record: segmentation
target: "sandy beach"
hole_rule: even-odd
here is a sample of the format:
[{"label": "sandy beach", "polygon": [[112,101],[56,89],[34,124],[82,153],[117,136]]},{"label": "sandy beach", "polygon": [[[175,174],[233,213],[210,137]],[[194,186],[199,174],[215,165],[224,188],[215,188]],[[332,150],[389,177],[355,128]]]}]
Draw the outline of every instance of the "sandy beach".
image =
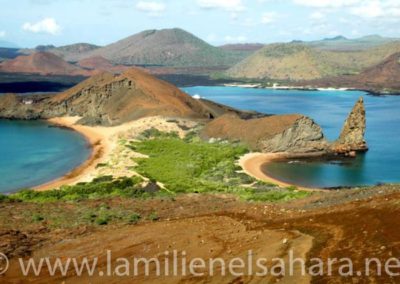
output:
[{"label": "sandy beach", "polygon": [[[81,117],[60,117],[50,119],[49,118],[48,122],[61,127],[65,127],[78,132],[86,138],[92,150],[90,156],[85,162],[62,177],[34,188],[36,190],[42,191],[59,188],[64,185],[71,185],[80,182],[89,182],[98,176],[107,175],[113,175],[114,177],[131,176],[138,174],[131,169],[135,164],[132,159],[141,155],[118,143],[122,139],[129,140],[146,130],[153,127],[166,132],[176,131],[182,138],[186,133],[176,124],[163,117],[152,117],[144,118],[114,127],[94,126],[88,126],[77,124]],[[302,155],[290,155],[287,153],[250,153],[240,157],[239,164],[245,173],[257,179],[267,182],[273,183],[283,187],[293,186],[294,184],[285,183],[266,174],[262,170],[262,166],[266,163],[281,159],[297,158]],[[195,122],[185,121],[180,123],[194,124]],[[310,188],[298,187],[304,190],[316,190]],[[106,166],[100,168],[96,166],[103,163]]]},{"label": "sandy beach", "polygon": [[[299,186],[281,181],[272,177],[268,175],[262,171],[262,167],[264,164],[278,160],[303,157],[306,155],[301,154],[297,154],[291,155],[287,153],[259,153],[249,153],[245,155],[240,158],[239,163],[245,173],[253,177],[262,181],[272,183],[282,187],[296,186],[302,190],[315,191],[319,191],[322,189],[311,188]],[[308,154],[307,156],[318,156],[322,155],[322,153]]]},{"label": "sandy beach", "polygon": [[[85,162],[62,177],[39,186],[33,189],[40,191],[55,189],[65,185],[75,184],[79,182],[89,182],[98,176],[111,175],[115,177],[133,176],[138,174],[131,169],[135,164],[132,158],[144,156],[129,149],[118,141],[127,140],[133,139],[147,129],[154,128],[164,132],[175,132],[182,137],[185,135],[185,131],[176,124],[177,119],[171,120],[165,117],[157,116],[153,117],[148,117],[140,119],[120,125],[111,127],[99,126],[88,126],[77,124],[81,117],[61,117],[49,119],[48,122],[57,126],[68,128],[78,132],[86,138],[92,150],[90,156]],[[179,119],[180,124],[186,125],[188,129],[194,126],[196,123],[192,121]],[[98,164],[105,164],[101,167],[97,167]]]},{"label": "sandy beach", "polygon": [[110,135],[110,131],[106,131],[100,127],[92,127],[75,124],[81,117],[60,117],[58,118],[53,118],[48,120],[48,122],[57,126],[69,128],[82,134],[88,142],[91,148],[91,153],[89,157],[85,162],[62,177],[42,185],[36,187],[35,190],[43,191],[57,188],[63,185],[76,183],[86,174],[94,170],[96,165],[101,162],[103,158],[107,155],[112,147],[112,143],[107,139]]}]

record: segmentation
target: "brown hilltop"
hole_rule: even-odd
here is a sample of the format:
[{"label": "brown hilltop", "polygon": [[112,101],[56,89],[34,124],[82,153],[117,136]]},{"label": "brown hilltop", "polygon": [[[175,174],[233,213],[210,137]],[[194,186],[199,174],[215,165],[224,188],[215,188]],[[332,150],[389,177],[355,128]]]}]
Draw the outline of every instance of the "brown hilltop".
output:
[{"label": "brown hilltop", "polygon": [[395,53],[386,59],[382,62],[372,67],[365,70],[355,77],[356,82],[360,84],[364,84],[368,86],[384,86],[387,88],[400,89],[400,53]]},{"label": "brown hilltop", "polygon": [[46,52],[38,52],[28,55],[23,55],[19,56],[14,59],[3,62],[0,66],[0,72],[19,73],[31,73],[45,75],[49,75],[86,76],[94,75],[93,71],[84,70],[81,68],[69,63],[65,61],[60,57],[52,53]]},{"label": "brown hilltop", "polygon": [[0,97],[0,117],[29,119],[48,118],[63,116],[82,116],[80,123],[86,124],[117,125],[143,117],[153,116],[182,117],[201,119],[213,118],[231,109],[207,102],[194,99],[176,87],[164,81],[158,79],[140,69],[132,68],[120,75],[116,75],[106,72],[99,74],[88,79],[70,89],[55,96],[51,96],[45,99],[27,102],[26,98],[11,96]]},{"label": "brown hilltop", "polygon": [[339,76],[316,80],[308,81],[302,81],[295,85],[315,87],[343,87],[354,88],[376,92],[400,92],[400,52],[391,55],[379,63],[362,71],[356,75],[349,75]]},{"label": "brown hilltop", "polygon": [[326,148],[327,143],[320,127],[309,118],[299,114],[279,115],[275,115],[261,118],[247,119],[242,119],[235,114],[226,114],[210,122],[203,130],[201,136],[206,139],[215,138],[241,141],[251,148],[252,150],[264,152],[296,152],[303,153],[321,151]]},{"label": "brown hilltop", "polygon": [[205,110],[197,101],[167,82],[159,80],[145,72],[135,68],[129,70],[118,76],[106,73],[93,77],[67,91],[62,93],[51,99],[51,103],[55,103],[58,105],[66,106],[66,114],[72,114],[97,119],[103,124],[118,124],[142,117],[159,115],[166,116],[190,117],[197,118],[206,117]]}]

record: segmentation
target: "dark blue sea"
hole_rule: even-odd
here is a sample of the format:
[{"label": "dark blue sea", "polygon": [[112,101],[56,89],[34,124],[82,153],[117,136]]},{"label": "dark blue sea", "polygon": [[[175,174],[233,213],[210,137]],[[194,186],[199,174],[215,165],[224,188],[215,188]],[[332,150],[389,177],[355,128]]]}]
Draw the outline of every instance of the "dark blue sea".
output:
[{"label": "dark blue sea", "polygon": [[299,113],[307,115],[314,119],[323,128],[325,136],[332,141],[338,137],[346,118],[359,97],[363,96],[365,100],[367,113],[367,126],[366,139],[371,151],[352,160],[327,162],[291,161],[279,162],[265,165],[264,171],[278,179],[287,182],[305,186],[320,187],[331,187],[373,185],[380,183],[400,183],[400,96],[385,96],[381,97],[373,96],[361,91],[309,91],[287,90],[257,89],[233,87],[199,87],[182,88],[187,93],[228,105],[239,109],[252,110],[270,114],[280,114]]}]

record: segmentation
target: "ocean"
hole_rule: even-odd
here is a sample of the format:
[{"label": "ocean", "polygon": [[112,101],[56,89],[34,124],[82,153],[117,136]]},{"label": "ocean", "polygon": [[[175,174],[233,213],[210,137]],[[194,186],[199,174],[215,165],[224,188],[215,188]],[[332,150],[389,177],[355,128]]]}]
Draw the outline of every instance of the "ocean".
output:
[{"label": "ocean", "polygon": [[89,156],[91,151],[85,138],[78,133],[67,129],[52,127],[47,123],[42,121],[16,121],[0,120],[0,193],[9,193],[24,188],[28,188],[43,184],[64,175],[85,161]]},{"label": "ocean", "polygon": [[282,181],[310,187],[330,187],[353,186],[374,185],[380,183],[400,183],[400,96],[373,96],[361,91],[314,91],[259,89],[232,87],[207,87],[200,86],[183,88],[187,93],[228,105],[239,109],[252,110],[270,114],[279,114],[300,113],[311,117],[321,126],[327,139],[332,141],[338,138],[345,120],[359,97],[364,96],[367,114],[367,128],[366,137],[370,150],[365,154],[361,154],[357,158],[343,161],[306,161],[300,160],[270,163],[264,166],[263,170],[267,173]]}]

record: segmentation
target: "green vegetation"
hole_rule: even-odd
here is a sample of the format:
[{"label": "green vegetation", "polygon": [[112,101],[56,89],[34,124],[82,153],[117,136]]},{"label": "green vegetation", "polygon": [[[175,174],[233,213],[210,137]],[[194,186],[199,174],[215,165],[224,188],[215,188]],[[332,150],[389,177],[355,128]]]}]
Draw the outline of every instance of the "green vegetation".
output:
[{"label": "green vegetation", "polygon": [[133,213],[133,214],[129,216],[129,222],[130,224],[134,224],[138,223],[141,218],[141,215],[137,213]]},{"label": "green vegetation", "polygon": [[79,201],[87,199],[99,199],[113,197],[140,198],[152,197],[154,194],[146,192],[141,185],[142,179],[138,177],[113,179],[111,176],[103,176],[105,177],[98,178],[89,183],[81,183],[71,186],[64,186],[57,190],[43,191],[43,192],[31,190],[23,190],[7,197],[0,198],[0,200],[5,198],[12,200],[34,202],[74,201]]},{"label": "green vegetation", "polygon": [[[136,158],[138,165],[135,170],[152,181],[158,181],[164,185],[165,189],[151,189],[143,185],[143,180],[139,177],[132,177],[114,178],[110,176],[102,176],[88,183],[81,183],[71,186],[64,186],[56,190],[45,191],[23,190],[7,196],[0,194],[0,202],[10,202],[21,201],[38,203],[64,201],[73,202],[79,202],[87,200],[99,200],[116,197],[127,198],[172,197],[177,194],[184,193],[223,193],[236,195],[244,200],[253,201],[282,201],[304,197],[309,194],[294,187],[286,188],[280,188],[275,185],[258,181],[244,173],[236,163],[239,157],[248,152],[247,148],[242,145],[227,142],[209,143],[200,140],[195,131],[189,133],[184,139],[180,139],[176,133],[163,133],[153,128],[142,133],[139,141],[126,144],[131,149],[148,156],[150,158]],[[142,217],[136,213],[122,217],[118,214],[110,212],[109,208],[103,206],[95,212],[84,212],[85,220],[98,225],[105,225],[115,218],[124,219],[128,223],[137,223]],[[154,212],[148,216],[148,220],[158,220],[158,215]],[[32,217],[35,222],[42,221],[41,215]]]},{"label": "green vegetation", "polygon": [[32,221],[35,222],[40,222],[44,220],[45,218],[42,216],[38,214],[34,214],[32,217]]},{"label": "green vegetation", "polygon": [[160,218],[156,212],[152,212],[148,217],[149,220],[152,221],[158,221]]},{"label": "green vegetation", "polygon": [[128,147],[148,156],[150,158],[136,159],[138,165],[136,169],[139,173],[153,180],[156,180],[164,184],[168,190],[174,193],[228,193],[237,195],[245,200],[262,201],[278,201],[304,197],[309,193],[294,188],[282,189],[274,185],[257,181],[251,177],[241,172],[241,168],[236,163],[237,159],[248,151],[245,147],[239,144],[223,143],[207,143],[194,138],[188,139],[181,139],[170,137],[164,134],[161,138],[157,133],[156,138],[143,140],[138,142],[132,142]]},{"label": "green vegetation", "polygon": [[393,54],[400,51],[400,44],[393,42],[389,42],[369,49],[348,51],[349,50],[333,50],[322,48],[318,48],[318,43],[316,46],[311,44],[297,43],[271,44],[254,53],[225,72],[225,76],[229,78],[251,78],[255,80],[263,79],[285,81],[310,80],[334,76],[349,74],[357,74],[366,68],[373,66],[383,61],[389,54]]}]

